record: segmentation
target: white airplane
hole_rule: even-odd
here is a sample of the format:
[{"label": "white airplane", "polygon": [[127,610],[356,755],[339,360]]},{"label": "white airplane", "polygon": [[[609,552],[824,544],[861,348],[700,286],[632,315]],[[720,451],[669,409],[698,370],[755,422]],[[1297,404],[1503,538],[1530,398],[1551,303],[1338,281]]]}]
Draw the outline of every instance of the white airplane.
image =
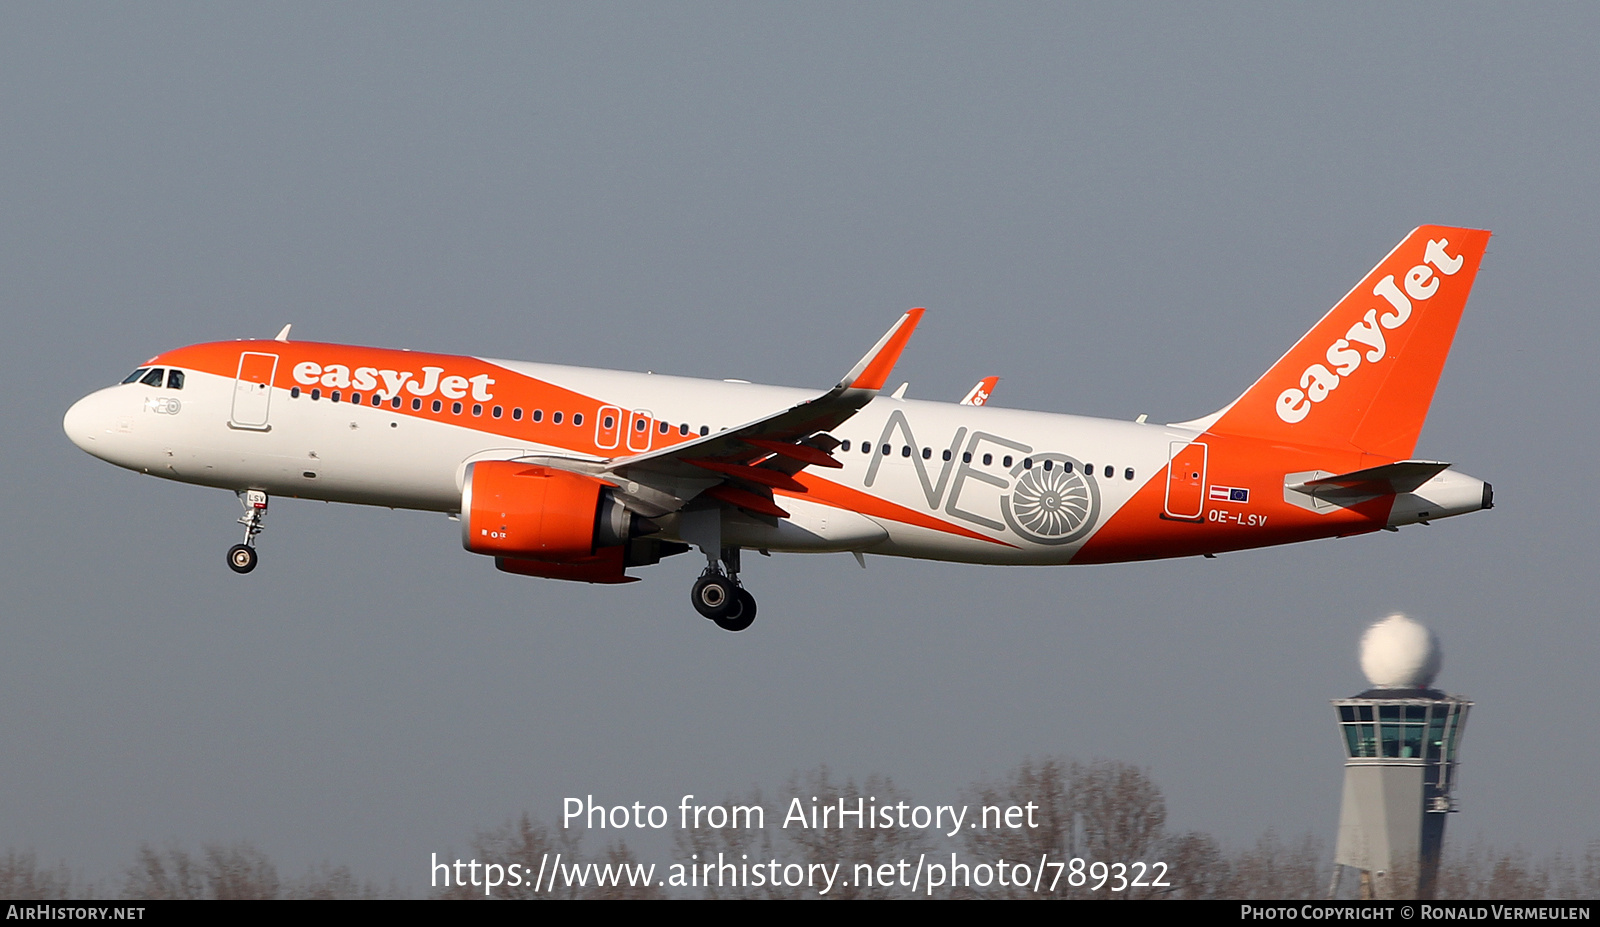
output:
[{"label": "white airplane", "polygon": [[819,394],[791,388],[288,340],[288,326],[273,340],[215,342],[166,351],[70,407],[63,424],[70,440],[94,456],[140,473],[234,491],[245,508],[243,541],[227,553],[231,569],[248,574],[257,564],[256,540],[272,495],[438,511],[460,517],[463,546],[511,573],[595,583],[634,582],[626,571],[698,547],[708,563],[691,592],[696,610],[726,630],[744,630],[756,615],[756,601],[739,582],[740,551],[854,552],[987,564],[1083,564],[1199,555],[1376,531],[1492,507],[1492,487],[1443,463],[1410,457],[1489,237],[1486,231],[1424,226],[1414,231],[1237,400],[1203,419],[1164,425],[1005,409],[974,402],[994,389],[991,377],[958,405],[879,394],[924,310],[909,310],[833,388]]}]

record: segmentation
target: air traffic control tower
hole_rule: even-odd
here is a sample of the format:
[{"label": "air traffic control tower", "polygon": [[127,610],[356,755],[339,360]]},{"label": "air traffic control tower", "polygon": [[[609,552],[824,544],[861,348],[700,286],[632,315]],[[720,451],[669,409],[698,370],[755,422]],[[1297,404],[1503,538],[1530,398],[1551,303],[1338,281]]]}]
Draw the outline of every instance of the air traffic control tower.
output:
[{"label": "air traffic control tower", "polygon": [[1366,899],[1401,897],[1415,891],[1417,898],[1432,898],[1447,814],[1456,810],[1451,791],[1455,781],[1459,740],[1472,702],[1430,688],[1440,666],[1439,642],[1430,630],[1402,615],[1394,615],[1369,627],[1361,643],[1361,666],[1372,687],[1352,698],[1334,700],[1347,756],[1331,895],[1336,895],[1346,867],[1359,872],[1359,897]]}]

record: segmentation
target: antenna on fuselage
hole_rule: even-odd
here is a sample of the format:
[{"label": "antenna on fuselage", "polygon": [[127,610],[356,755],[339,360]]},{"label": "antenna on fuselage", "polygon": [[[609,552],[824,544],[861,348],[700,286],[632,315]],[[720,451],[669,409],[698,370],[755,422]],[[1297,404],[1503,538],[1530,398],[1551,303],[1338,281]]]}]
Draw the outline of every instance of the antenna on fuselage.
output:
[{"label": "antenna on fuselage", "polygon": [[292,323],[285,325],[273,340],[287,343],[289,340],[288,336],[292,327]]}]

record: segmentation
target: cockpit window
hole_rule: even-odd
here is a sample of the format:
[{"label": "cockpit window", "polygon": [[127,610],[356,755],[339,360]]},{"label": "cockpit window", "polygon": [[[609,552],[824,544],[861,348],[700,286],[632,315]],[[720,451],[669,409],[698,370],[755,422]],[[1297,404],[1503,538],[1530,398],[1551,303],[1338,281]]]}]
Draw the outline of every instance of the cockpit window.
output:
[{"label": "cockpit window", "polygon": [[140,381],[142,384],[154,387],[161,387],[163,384],[165,372],[163,368],[152,368]]},{"label": "cockpit window", "polygon": [[171,389],[180,390],[183,388],[184,380],[184,373],[180,370],[172,369],[167,372],[167,388]]},{"label": "cockpit window", "polygon": [[121,383],[126,384],[133,383],[139,380],[146,372],[148,368],[141,367],[136,369],[125,378]]}]

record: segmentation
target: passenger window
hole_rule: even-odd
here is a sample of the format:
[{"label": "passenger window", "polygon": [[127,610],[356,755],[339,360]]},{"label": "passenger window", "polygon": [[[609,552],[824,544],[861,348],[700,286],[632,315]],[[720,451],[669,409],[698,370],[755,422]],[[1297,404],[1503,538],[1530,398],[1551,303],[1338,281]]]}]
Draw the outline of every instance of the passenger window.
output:
[{"label": "passenger window", "polygon": [[452,414],[460,415],[463,408],[463,404],[460,401],[452,403]]},{"label": "passenger window", "polygon": [[575,413],[572,418],[572,422],[574,426],[582,426],[584,417],[582,413]]},{"label": "passenger window", "polygon": [[840,447],[843,452],[849,452],[851,444],[850,440],[846,439],[847,440],[842,441]]},{"label": "passenger window", "polygon": [[392,407],[397,410],[401,408],[402,404],[402,398],[397,396],[392,399]]},{"label": "passenger window", "polygon": [[861,445],[861,449],[864,454],[871,454],[873,450],[872,445],[864,441]]},{"label": "passenger window", "polygon": [[635,420],[634,426],[636,432],[644,432],[647,428],[647,422],[642,418]]},{"label": "passenger window", "polygon": [[948,448],[942,452],[942,461],[950,461],[952,458],[952,453]]},{"label": "passenger window", "polygon": [[909,458],[911,455],[911,448],[908,446],[902,446],[902,458]]},{"label": "passenger window", "polygon": [[299,386],[296,386],[291,388],[290,394],[291,398],[298,398],[301,394],[301,390]]},{"label": "passenger window", "polygon": [[472,412],[473,416],[480,417],[483,409],[482,405],[476,403],[473,405]]},{"label": "passenger window", "polygon": [[162,387],[164,380],[164,368],[151,368],[140,382],[144,385],[155,387]]},{"label": "passenger window", "polygon": [[535,409],[530,416],[532,422],[538,423],[542,421],[543,417],[542,410]]},{"label": "passenger window", "polygon": [[702,425],[699,430],[700,436],[707,436],[709,433],[709,426]]},{"label": "passenger window", "polygon": [[350,399],[351,402],[358,405],[361,403],[361,395],[358,391],[351,394]]},{"label": "passenger window", "polygon": [[926,460],[931,459],[932,453],[931,448],[923,447],[921,454],[922,458]]},{"label": "passenger window", "polygon": [[968,464],[972,463],[972,454],[969,452],[963,452],[962,457],[962,462]]},{"label": "passenger window", "polygon": [[982,461],[983,465],[988,466],[992,464],[993,456],[992,454],[987,453],[983,455]]},{"label": "passenger window", "polygon": [[381,406],[383,402],[383,398],[381,394],[373,394],[371,398],[371,404],[373,407],[377,407]]},{"label": "passenger window", "polygon": [[127,376],[121,383],[126,384],[137,382],[145,373],[149,369],[141,367],[136,369]]},{"label": "passenger window", "polygon": [[1094,465],[1087,463],[1083,464],[1083,471],[1084,475],[1091,477],[1094,475],[1095,470]]},{"label": "passenger window", "polygon": [[311,392],[311,399],[315,401],[320,400],[321,396],[320,388],[313,388]]},{"label": "passenger window", "polygon": [[561,411],[557,411],[552,414],[552,423],[558,425],[562,423],[563,418],[563,414]]},{"label": "passenger window", "polygon": [[1108,479],[1112,478],[1114,475],[1114,467],[1110,465],[1106,465],[1103,472],[1103,476]]},{"label": "passenger window", "polygon": [[1135,478],[1135,471],[1131,468],[1125,469],[1124,475],[1125,479],[1130,481]]},{"label": "passenger window", "polygon": [[330,394],[330,398],[332,402],[337,403],[340,401],[340,391],[336,390]]},{"label": "passenger window", "polygon": [[687,436],[690,432],[690,426],[686,423],[682,423],[679,427],[680,436]]},{"label": "passenger window", "polygon": [[1009,468],[1012,464],[1013,458],[1008,455],[1003,458],[1002,463],[1003,466]]},{"label": "passenger window", "polygon": [[422,407],[422,402],[420,398],[413,398],[411,402],[411,407],[413,411],[420,411]]},{"label": "passenger window", "polygon": [[171,389],[182,390],[184,383],[184,374],[182,370],[173,369],[168,371],[167,380],[167,388]]},{"label": "passenger window", "polygon": [[892,454],[892,447],[885,443],[882,447],[882,451],[883,455],[887,456]]},{"label": "passenger window", "polygon": [[[1043,463],[1043,468],[1046,472],[1052,470],[1053,464],[1053,460],[1046,459]],[[1067,463],[1065,466],[1069,473],[1071,469],[1071,464]]]},{"label": "passenger window", "polygon": [[512,416],[514,420],[519,421],[523,418],[523,411],[519,406],[513,409]]},{"label": "passenger window", "polygon": [[503,411],[503,407],[497,405],[492,408],[491,414],[493,418],[498,419],[502,417]]},{"label": "passenger window", "polygon": [[602,423],[603,428],[608,430],[615,427],[615,417],[608,415],[603,418]]},{"label": "passenger window", "polygon": [[670,429],[669,423],[663,421],[659,423],[659,432],[664,435],[668,433]]}]

